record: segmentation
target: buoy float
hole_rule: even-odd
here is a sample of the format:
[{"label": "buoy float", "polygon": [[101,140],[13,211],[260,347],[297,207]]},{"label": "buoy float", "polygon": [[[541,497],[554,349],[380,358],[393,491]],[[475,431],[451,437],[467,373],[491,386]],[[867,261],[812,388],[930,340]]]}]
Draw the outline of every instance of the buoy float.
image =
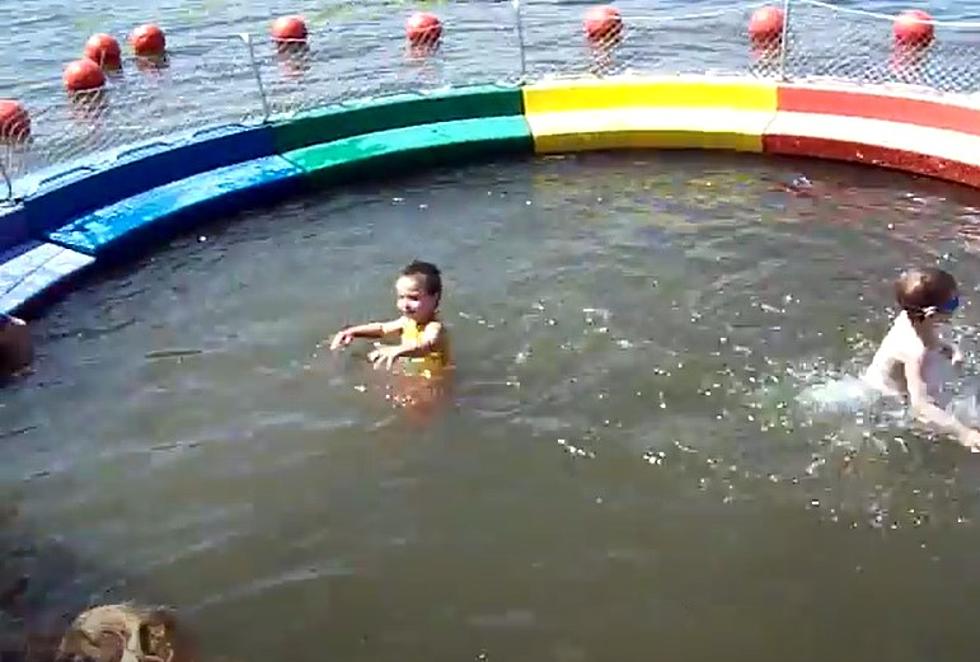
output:
[{"label": "buoy float", "polygon": [[934,38],[934,27],[931,16],[923,10],[907,10],[900,13],[895,19],[893,26],[893,34],[896,45],[907,47],[924,47],[930,45]]},{"label": "buoy float", "polygon": [[442,32],[442,25],[440,19],[434,14],[427,12],[416,12],[407,19],[405,26],[406,35],[410,43],[414,46],[420,46],[433,45],[440,39]]},{"label": "buoy float", "polygon": [[751,16],[748,28],[750,39],[755,46],[764,45],[771,45],[781,39],[784,27],[785,17],[782,9],[772,6],[766,6],[756,9]]},{"label": "buoy float", "polygon": [[276,19],[271,25],[270,32],[273,38],[277,42],[303,42],[307,39],[308,33],[307,25],[301,16],[284,16]]},{"label": "buoy float", "polygon": [[137,56],[152,57],[163,55],[166,49],[166,42],[164,33],[158,26],[151,24],[147,24],[137,27],[130,35],[129,40],[134,52]]},{"label": "buoy float", "polygon": [[84,58],[69,63],[65,68],[63,75],[63,81],[66,88],[69,92],[80,92],[98,89],[105,85],[106,79],[101,67],[90,59]]},{"label": "buoy float", "polygon": [[9,141],[18,141],[23,140],[30,136],[30,119],[27,111],[19,101],[8,99],[0,99],[0,140]]},{"label": "buoy float", "polygon": [[99,33],[91,36],[86,42],[84,49],[84,56],[104,68],[109,69],[117,69],[121,67],[121,50],[118,41],[110,35],[103,33]]},{"label": "buoy float", "polygon": [[621,13],[615,7],[608,5],[599,5],[586,10],[583,20],[583,26],[587,39],[591,42],[608,42],[616,40],[621,36],[623,25]]}]

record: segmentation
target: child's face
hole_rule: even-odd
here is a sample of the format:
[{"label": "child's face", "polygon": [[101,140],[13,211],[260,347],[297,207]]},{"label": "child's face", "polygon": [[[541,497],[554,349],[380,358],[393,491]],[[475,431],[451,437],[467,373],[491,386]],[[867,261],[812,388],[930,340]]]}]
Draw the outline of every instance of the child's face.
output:
[{"label": "child's face", "polygon": [[418,322],[427,322],[433,317],[438,304],[438,296],[426,292],[423,276],[400,276],[396,282],[396,305],[401,314]]}]

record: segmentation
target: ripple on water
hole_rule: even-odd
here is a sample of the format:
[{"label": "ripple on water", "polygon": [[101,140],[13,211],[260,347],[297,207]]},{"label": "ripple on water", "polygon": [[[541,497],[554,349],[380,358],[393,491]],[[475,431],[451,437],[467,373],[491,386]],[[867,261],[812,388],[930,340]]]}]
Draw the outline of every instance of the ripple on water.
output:
[{"label": "ripple on water", "polygon": [[[622,619],[604,624],[604,638],[667,638],[671,631],[629,620],[652,610],[669,620],[696,613],[708,638],[723,639],[733,614],[712,611],[718,600],[736,600],[751,622],[782,626],[779,593],[785,585],[821,604],[824,588],[860,571],[883,580],[870,592],[901,603],[907,586],[886,583],[869,558],[907,569],[936,556],[935,585],[963,589],[954,568],[975,536],[977,462],[950,442],[935,443],[889,407],[857,402],[853,381],[889,322],[889,281],[909,260],[948,263],[964,284],[980,279],[980,269],[955,226],[934,236],[932,226],[953,224],[962,203],[938,196],[909,223],[894,202],[916,183],[902,176],[793,162],[815,186],[846,187],[847,196],[773,194],[770,182],[786,174],[786,163],[733,155],[601,155],[477,166],[421,176],[312,197],[207,228],[204,243],[190,235],[140,264],[103,276],[58,305],[36,325],[41,353],[36,374],[4,391],[0,422],[3,485],[20,496],[24,516],[40,536],[57,536],[83,557],[129,580],[128,591],[185,606],[226,652],[257,660],[285,646],[286,634],[261,637],[230,625],[259,618],[264,604],[293,610],[293,634],[329,640],[340,651],[369,650],[376,660],[476,631],[505,647],[513,636],[541,642],[553,631],[597,646],[584,606],[551,595],[599,595]],[[321,343],[343,324],[392,314],[392,277],[411,258],[433,259],[445,270],[444,318],[451,328],[457,361],[452,406],[422,423],[384,397],[399,384],[370,369],[360,352],[332,356]],[[711,205],[694,184],[728,170],[740,172],[739,187]],[[977,310],[966,296],[957,332],[974,343]],[[863,609],[845,600],[834,604],[834,622],[860,622]],[[651,213],[666,186],[672,197],[670,213]],[[870,214],[841,221],[842,200]],[[920,591],[931,613],[945,614],[941,599]],[[661,190],[620,184],[659,177]],[[99,591],[98,572],[75,590]],[[602,202],[619,186],[615,206]]]}]

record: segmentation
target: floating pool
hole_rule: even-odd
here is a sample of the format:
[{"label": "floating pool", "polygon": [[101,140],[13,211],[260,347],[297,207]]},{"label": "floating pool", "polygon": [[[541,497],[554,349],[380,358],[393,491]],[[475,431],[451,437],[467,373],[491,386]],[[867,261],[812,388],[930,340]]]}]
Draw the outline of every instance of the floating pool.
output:
[{"label": "floating pool", "polygon": [[[979,23],[876,13],[814,1],[708,7],[684,14],[624,4],[619,9],[517,2],[441,4],[438,43],[421,44],[398,10],[316,11],[303,44],[270,39],[271,9],[236,8],[236,28],[172,26],[163,60],[130,56],[94,91],[78,76],[61,80],[45,58],[34,59],[44,78],[6,86],[0,111],[0,311],[29,316],[39,347],[34,373],[0,390],[0,555],[0,657],[16,656],[25,636],[59,638],[67,620],[89,605],[126,601],[170,604],[203,645],[204,660],[620,660],[973,659],[978,464],[965,450],[916,428],[899,406],[863,398],[853,384],[890,320],[893,276],[910,264],[940,264],[957,274],[965,304],[956,319],[969,359],[958,402],[977,421],[976,344],[980,184]],[[446,273],[445,309],[458,367],[450,381],[412,381],[369,369],[365,346],[331,355],[322,342],[347,323],[393,315],[392,278],[416,257],[437,262]],[[912,175],[786,157],[824,158],[916,173]],[[27,18],[12,29],[44,32],[48,23]]]},{"label": "floating pool", "polygon": [[[92,277],[37,322],[37,373],[5,390],[0,409],[3,490],[18,511],[9,526],[22,540],[10,565],[37,578],[26,594],[36,618],[110,600],[162,601],[175,605],[215,659],[368,660],[570,660],[707,659],[726,649],[736,659],[962,659],[973,643],[969,606],[980,594],[975,572],[978,464],[953,443],[934,444],[880,411],[854,410],[828,419],[793,401],[807,387],[859,371],[889,321],[890,281],[902,264],[942,262],[964,283],[963,329],[980,324],[975,301],[980,195],[968,189],[857,167],[724,154],[625,152],[486,163],[314,195],[198,227],[138,262]],[[354,353],[328,355],[317,344],[347,322],[391,314],[393,273],[416,256],[438,262],[446,277],[444,316],[451,326],[459,366],[452,405],[424,426],[386,399],[386,380]],[[802,175],[813,184],[802,193],[786,186]]]}]

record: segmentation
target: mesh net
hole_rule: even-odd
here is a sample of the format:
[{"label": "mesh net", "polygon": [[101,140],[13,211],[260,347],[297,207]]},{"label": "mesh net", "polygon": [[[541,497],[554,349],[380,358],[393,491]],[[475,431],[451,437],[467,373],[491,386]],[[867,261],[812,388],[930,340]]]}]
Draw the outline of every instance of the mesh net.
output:
[{"label": "mesh net", "polygon": [[790,7],[787,36],[786,75],[791,79],[831,78],[857,83],[881,84],[888,83],[912,85],[938,92],[976,93],[980,87],[980,23],[922,22],[911,20],[905,24],[905,30],[896,34],[895,17],[841,8],[812,0],[796,0]]},{"label": "mesh net", "polygon": [[517,36],[515,11],[509,4],[455,2],[441,6],[437,25],[422,23],[410,37],[406,25],[407,13],[376,14],[366,9],[350,9],[343,17],[335,17],[327,27],[311,31],[306,42],[279,42],[267,37],[256,43],[256,54],[272,114],[292,113],[330,103],[402,92],[431,90],[453,85],[517,81],[521,49]]},{"label": "mesh net", "polygon": [[750,16],[761,5],[753,4],[688,15],[653,14],[640,16],[605,12],[592,8],[580,13],[566,13],[558,20],[539,3],[525,8],[522,14],[525,39],[528,80],[546,77],[591,75],[606,76],[631,73],[650,74],[677,74],[694,73],[772,75],[778,70],[780,35],[774,34],[753,44],[748,37],[747,27]]},{"label": "mesh net", "polygon": [[22,92],[25,97],[50,99],[48,106],[28,107],[32,120],[29,139],[5,140],[2,163],[11,179],[54,164],[73,160],[90,153],[154,139],[184,130],[235,122],[262,120],[260,99],[244,40],[235,36],[202,42],[193,48],[170,51],[167,57],[159,59],[139,58],[126,63],[122,71],[108,73],[106,85],[97,91],[66,93],[58,79]]},{"label": "mesh net", "polygon": [[652,11],[641,15],[590,7],[574,10],[542,0],[489,4],[480,0],[439,3],[439,28],[421,21],[411,37],[406,31],[409,12],[354,3],[333,6],[308,21],[309,33],[304,41],[275,41],[268,32],[214,37],[193,36],[193,41],[171,43],[166,60],[128,59],[101,92],[67,95],[58,79],[0,88],[0,98],[24,99],[30,116],[30,138],[21,139],[28,124],[0,111],[0,202],[17,196],[16,179],[41,168],[109,148],[152,140],[178,131],[237,122],[261,122],[332,103],[401,92],[423,91],[477,83],[520,83],[556,76],[727,74],[797,80],[826,78],[858,84],[903,84],[936,93],[980,94],[980,23],[910,21],[896,38],[893,16],[840,8],[817,0],[744,4],[682,15]]}]

